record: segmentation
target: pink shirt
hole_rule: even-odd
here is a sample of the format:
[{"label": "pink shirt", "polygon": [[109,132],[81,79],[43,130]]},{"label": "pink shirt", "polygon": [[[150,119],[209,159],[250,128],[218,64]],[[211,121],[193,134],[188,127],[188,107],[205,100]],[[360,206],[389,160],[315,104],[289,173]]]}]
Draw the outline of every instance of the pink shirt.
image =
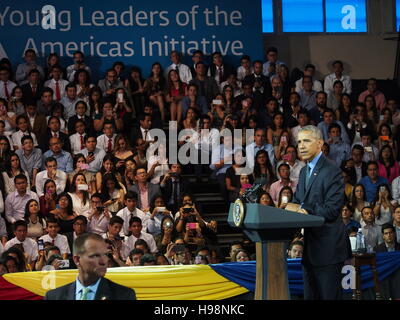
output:
[{"label": "pink shirt", "polygon": [[388,180],[390,184],[391,184],[394,179],[399,176],[400,176],[400,167],[398,162],[396,161],[395,161],[393,166],[390,169],[390,174],[388,177],[386,168],[379,160],[378,162],[378,175]]},{"label": "pink shirt", "polygon": [[148,199],[148,190],[147,183],[145,187],[143,187],[139,185],[140,199],[141,204],[140,209],[143,210],[149,208]]},{"label": "pink shirt", "polygon": [[[282,181],[283,180],[281,180],[274,182],[270,187],[269,192],[271,196],[271,197],[275,203],[278,203],[279,199],[279,194],[282,188],[285,187],[285,186]],[[297,184],[295,181],[290,180],[290,183],[287,185],[292,188],[293,193],[295,192]]]},{"label": "pink shirt", "polygon": [[[376,90],[374,94],[372,95],[375,97],[376,105],[378,109],[378,110],[382,110],[386,105],[386,101],[385,97],[383,93],[377,90]],[[366,90],[359,95],[359,102],[360,102],[364,103],[365,97],[371,94],[368,90]]]}]

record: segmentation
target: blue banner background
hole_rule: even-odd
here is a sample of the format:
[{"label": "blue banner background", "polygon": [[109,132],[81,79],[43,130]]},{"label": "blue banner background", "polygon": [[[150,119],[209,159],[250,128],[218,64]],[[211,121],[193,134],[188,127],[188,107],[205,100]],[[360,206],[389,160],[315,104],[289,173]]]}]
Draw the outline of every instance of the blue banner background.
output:
[{"label": "blue banner background", "polygon": [[[185,42],[185,50],[179,43],[175,49],[185,53],[184,62],[191,65],[190,53],[196,48],[195,43],[209,55],[215,50],[226,53],[228,62],[239,64],[240,57],[244,54],[250,54],[252,59],[263,59],[261,1],[252,1],[250,5],[238,0],[225,1],[211,0],[197,1],[193,0],[181,1],[176,0],[164,1],[159,0],[145,1],[122,1],[106,2],[90,0],[50,1],[39,0],[34,2],[26,0],[2,0],[0,6],[0,59],[4,52],[14,65],[22,62],[23,52],[29,48],[36,48],[40,55],[39,63],[44,64],[46,56],[53,51],[50,44],[45,44],[42,48],[42,43],[53,43],[56,52],[62,57],[61,61],[64,66],[72,64],[72,52],[81,49],[81,43],[88,42],[83,47],[87,64],[101,73],[94,72],[93,77],[98,80],[114,61],[122,61],[128,66],[136,65],[141,67],[145,77],[149,75],[151,63],[158,61],[165,67],[171,64],[168,57],[173,45],[164,43],[173,39]],[[42,28],[42,7],[46,5],[52,5],[55,9],[56,30]],[[150,41],[159,41],[161,49],[158,53],[158,44],[152,44],[153,51],[151,56]],[[133,25],[123,26],[121,18],[122,13],[123,23]],[[219,14],[215,15],[217,6]],[[205,51],[202,44],[206,45]],[[112,25],[100,25],[107,23]]]}]

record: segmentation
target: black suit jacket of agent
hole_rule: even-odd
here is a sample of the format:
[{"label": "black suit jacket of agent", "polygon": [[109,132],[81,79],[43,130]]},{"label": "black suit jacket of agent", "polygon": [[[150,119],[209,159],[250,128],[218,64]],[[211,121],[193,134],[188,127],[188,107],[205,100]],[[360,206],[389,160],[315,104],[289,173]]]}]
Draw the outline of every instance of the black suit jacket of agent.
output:
[{"label": "black suit jacket of agent", "polygon": [[[375,247],[374,250],[377,253],[384,252],[388,252],[387,248],[385,243],[384,242],[380,244]],[[400,244],[396,242],[395,243],[395,251],[400,251]]]},{"label": "black suit jacket of agent", "polygon": [[[95,300],[136,300],[135,290],[115,283],[105,278],[101,278],[95,297]],[[76,281],[55,289],[48,291],[45,295],[44,300],[76,300],[76,294],[75,296],[76,286]]]},{"label": "black suit jacket of agent", "polygon": [[[39,147],[42,151],[42,153],[44,153],[50,149],[49,144],[52,137],[52,135],[50,131],[50,129],[47,129],[46,133],[43,135],[41,140],[39,143]],[[59,139],[63,142],[63,146],[62,149],[68,152],[71,152],[71,149],[69,137],[68,135],[60,131],[59,132]]]},{"label": "black suit jacket of agent", "polygon": [[321,155],[313,171],[309,181],[309,186],[305,187],[306,166],[301,170],[298,185],[295,193],[293,202],[299,204],[303,203],[303,207],[309,214],[322,217],[326,220],[321,227],[305,228],[304,238],[305,242],[302,263],[314,266],[325,266],[340,263],[351,257],[351,248],[349,239],[346,235],[345,231],[345,227],[342,221],[340,208],[344,203],[344,183],[340,169]]}]

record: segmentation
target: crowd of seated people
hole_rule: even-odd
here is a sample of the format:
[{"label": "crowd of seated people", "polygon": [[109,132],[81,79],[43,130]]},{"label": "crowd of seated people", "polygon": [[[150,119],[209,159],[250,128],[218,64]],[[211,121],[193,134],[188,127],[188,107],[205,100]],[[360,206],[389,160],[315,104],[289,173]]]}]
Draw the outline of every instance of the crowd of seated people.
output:
[{"label": "crowd of seated people", "polygon": [[[226,261],[218,250],[217,223],[212,219],[203,219],[203,206],[194,199],[192,185],[182,173],[186,166],[191,167],[199,183],[205,175],[217,182],[226,203],[234,200],[255,184],[262,184],[262,191],[258,196],[258,203],[283,209],[292,200],[304,163],[297,152],[297,134],[302,127],[313,124],[322,131],[324,139],[323,154],[342,169],[345,186],[342,216],[344,226],[352,237],[361,228],[370,251],[398,250],[400,238],[400,147],[400,113],[396,97],[387,96],[378,89],[376,79],[369,78],[364,92],[353,93],[351,77],[345,73],[342,61],[332,62],[332,72],[323,79],[317,79],[315,65],[307,64],[299,77],[291,77],[289,67],[278,59],[278,49],[271,47],[266,50],[267,61],[252,61],[248,55],[242,57],[238,66],[231,66],[220,52],[214,52],[209,58],[200,51],[194,51],[190,65],[185,65],[179,52],[170,52],[171,65],[163,65],[155,61],[148,76],[137,65],[126,71],[124,63],[116,61],[96,83],[92,78],[93,70],[86,63],[84,53],[76,51],[70,66],[60,65],[60,59],[55,52],[50,55],[45,66],[39,65],[35,50],[26,50],[23,63],[13,67],[7,58],[0,61],[0,210],[0,247],[2,272],[73,268],[72,243],[81,233],[92,232],[101,235],[108,243],[109,267],[166,264],[206,264]],[[192,165],[169,161],[167,146],[161,145],[157,153],[147,158],[147,151],[158,142],[151,129],[167,129],[169,120],[176,121],[178,129],[186,129],[183,139],[173,142],[184,151],[188,144],[198,151],[196,158],[210,161]],[[232,244],[228,261],[246,261],[254,259],[254,247],[246,238],[240,243]],[[288,247],[288,258],[301,258],[303,249],[302,233],[295,234]],[[242,143],[237,146],[229,135],[219,137],[222,130],[233,133],[235,128],[243,131]],[[250,173],[241,171],[247,161],[254,168]],[[247,140],[245,129],[254,129],[254,134]]]}]

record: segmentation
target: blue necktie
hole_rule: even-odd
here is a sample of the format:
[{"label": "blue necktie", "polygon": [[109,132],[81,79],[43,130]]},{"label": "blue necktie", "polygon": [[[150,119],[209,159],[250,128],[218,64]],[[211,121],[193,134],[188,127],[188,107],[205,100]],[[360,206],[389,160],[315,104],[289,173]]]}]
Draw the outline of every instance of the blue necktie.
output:
[{"label": "blue necktie", "polygon": [[306,181],[305,185],[307,189],[309,183],[310,177],[310,175],[311,169],[309,165],[307,165],[306,172]]}]

